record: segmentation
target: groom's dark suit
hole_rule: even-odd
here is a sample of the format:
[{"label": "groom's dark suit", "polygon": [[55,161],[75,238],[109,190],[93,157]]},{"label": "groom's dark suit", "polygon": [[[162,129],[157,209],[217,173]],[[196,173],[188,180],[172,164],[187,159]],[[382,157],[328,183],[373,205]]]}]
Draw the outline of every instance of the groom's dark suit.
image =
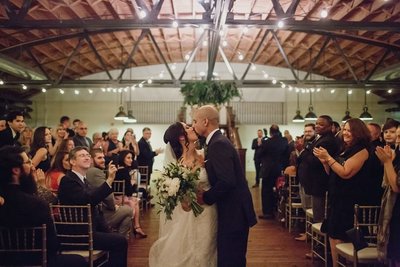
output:
[{"label": "groom's dark suit", "polygon": [[249,227],[255,225],[257,221],[249,188],[241,166],[237,152],[229,140],[218,131],[213,134],[208,144],[205,159],[205,166],[211,186],[209,191],[204,192],[203,199],[205,203],[210,205],[216,203],[218,212],[218,232],[217,236],[218,262],[218,267],[227,266],[231,267],[238,266],[246,266],[246,256]]}]

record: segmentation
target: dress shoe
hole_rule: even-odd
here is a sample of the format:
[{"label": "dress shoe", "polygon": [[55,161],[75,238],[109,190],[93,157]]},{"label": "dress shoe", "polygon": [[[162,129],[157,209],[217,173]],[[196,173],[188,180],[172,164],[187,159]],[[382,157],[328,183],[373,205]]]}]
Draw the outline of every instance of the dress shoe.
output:
[{"label": "dress shoe", "polygon": [[269,214],[264,214],[266,215],[259,215],[258,218],[261,219],[266,219],[266,220],[270,219],[274,219],[274,216]]},{"label": "dress shoe", "polygon": [[139,227],[135,227],[133,231],[133,234],[136,239],[136,235],[138,235],[139,238],[147,238],[147,234],[144,233],[140,226]]}]

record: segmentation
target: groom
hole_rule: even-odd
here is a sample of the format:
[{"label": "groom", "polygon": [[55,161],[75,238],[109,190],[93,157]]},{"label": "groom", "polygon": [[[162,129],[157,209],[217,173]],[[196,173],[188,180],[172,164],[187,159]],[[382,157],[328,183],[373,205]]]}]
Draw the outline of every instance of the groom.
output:
[{"label": "groom", "polygon": [[206,138],[205,153],[205,166],[211,186],[211,189],[207,191],[199,191],[197,197],[200,204],[206,204],[211,205],[216,203],[218,211],[218,232],[217,237],[218,267],[246,267],[246,262],[247,240],[248,240],[249,228],[256,224],[256,216],[254,210],[251,196],[239,159],[237,152],[231,143],[219,130],[219,113],[213,106],[208,105],[200,107],[195,113],[193,120],[193,127],[198,134]]}]

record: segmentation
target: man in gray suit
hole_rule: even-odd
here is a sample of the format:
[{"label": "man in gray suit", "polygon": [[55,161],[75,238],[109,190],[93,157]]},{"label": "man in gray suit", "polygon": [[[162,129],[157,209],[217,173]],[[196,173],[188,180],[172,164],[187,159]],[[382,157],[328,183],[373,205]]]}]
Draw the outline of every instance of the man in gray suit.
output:
[{"label": "man in gray suit", "polygon": [[[104,217],[109,226],[113,228],[118,230],[118,232],[128,238],[131,231],[132,226],[132,222],[133,210],[127,205],[123,206],[119,206],[115,204],[114,198],[114,194],[112,192],[103,200],[102,205],[102,209]],[[86,177],[91,187],[98,187],[102,185],[106,179],[106,175],[104,171],[106,169],[105,162],[105,157],[102,149],[98,148],[93,148],[90,152],[93,162],[93,167],[89,168],[87,172]]]}]

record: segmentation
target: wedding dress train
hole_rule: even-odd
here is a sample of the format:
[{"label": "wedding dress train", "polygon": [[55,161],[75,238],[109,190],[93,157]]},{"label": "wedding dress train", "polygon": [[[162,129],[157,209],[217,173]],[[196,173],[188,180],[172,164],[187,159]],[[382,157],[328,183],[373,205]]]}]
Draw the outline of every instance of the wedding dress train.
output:
[{"label": "wedding dress train", "polygon": [[[212,267],[217,266],[217,251],[216,244],[217,222],[217,213],[216,206],[203,205],[204,211],[197,217],[193,216],[193,212],[187,212],[183,210],[180,204],[174,210],[171,220],[165,220],[165,215],[162,211],[160,214],[160,221],[159,238],[152,246],[149,253],[149,267]],[[207,191],[209,188],[209,183],[205,169],[201,167],[199,184]]]}]

